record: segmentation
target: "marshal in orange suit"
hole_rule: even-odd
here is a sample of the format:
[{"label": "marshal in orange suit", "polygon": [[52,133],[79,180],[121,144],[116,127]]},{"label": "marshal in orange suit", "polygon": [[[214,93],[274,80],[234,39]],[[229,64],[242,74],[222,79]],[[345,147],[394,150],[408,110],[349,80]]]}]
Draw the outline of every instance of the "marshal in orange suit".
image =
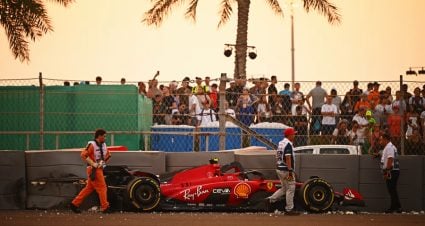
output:
[{"label": "marshal in orange suit", "polygon": [[107,185],[106,185],[103,173],[103,169],[106,165],[105,163],[109,160],[111,156],[107,149],[105,142],[106,138],[106,131],[103,129],[97,129],[95,132],[95,138],[93,141],[89,141],[85,149],[81,153],[81,157],[87,164],[87,173],[88,177],[86,186],[81,190],[79,194],[75,197],[70,205],[72,211],[76,213],[80,213],[81,211],[79,207],[86,197],[92,193],[93,191],[97,191],[100,201],[101,207],[101,211],[105,213],[110,213],[109,204],[107,198]]}]

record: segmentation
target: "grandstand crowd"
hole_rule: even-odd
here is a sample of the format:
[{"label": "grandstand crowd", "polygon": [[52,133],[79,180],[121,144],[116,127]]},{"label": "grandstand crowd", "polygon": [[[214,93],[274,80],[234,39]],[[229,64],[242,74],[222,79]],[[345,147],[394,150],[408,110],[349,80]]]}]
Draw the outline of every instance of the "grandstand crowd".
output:
[{"label": "grandstand crowd", "polygon": [[[381,133],[388,132],[391,136],[392,142],[401,151],[402,139],[405,139],[404,145],[405,155],[425,155],[425,87],[413,87],[413,93],[409,92],[408,84],[403,84],[402,89],[393,92],[390,86],[382,87],[378,82],[368,83],[366,87],[359,87],[359,81],[353,81],[352,86],[348,90],[338,91],[333,87],[329,92],[323,88],[321,82],[317,81],[314,88],[310,90],[303,90],[301,83],[295,83],[292,89],[290,83],[285,83],[283,91],[277,89],[277,77],[272,75],[270,79],[262,78],[250,80],[238,79],[230,82],[230,86],[225,91],[226,100],[224,104],[226,113],[236,118],[248,126],[258,123],[267,122],[281,123],[295,128],[298,132],[294,144],[298,146],[313,144],[348,144],[361,146],[363,154],[377,155],[381,149],[378,140]],[[153,124],[201,126],[218,120],[219,105],[219,92],[217,83],[212,83],[210,77],[196,77],[193,82],[189,77],[185,77],[180,83],[174,81],[166,85],[160,85],[156,79],[150,80],[147,85],[143,82],[138,83],[139,93],[151,99],[153,104]]]}]

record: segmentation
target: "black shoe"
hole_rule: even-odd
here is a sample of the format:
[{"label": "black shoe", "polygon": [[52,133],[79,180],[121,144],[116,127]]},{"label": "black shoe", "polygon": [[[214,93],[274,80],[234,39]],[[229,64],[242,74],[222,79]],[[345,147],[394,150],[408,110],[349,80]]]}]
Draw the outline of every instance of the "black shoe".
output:
[{"label": "black shoe", "polygon": [[383,212],[388,213],[402,213],[402,209],[400,208],[395,209],[391,208],[386,210]]},{"label": "black shoe", "polygon": [[273,209],[271,201],[269,198],[265,198],[267,199],[264,199],[264,206],[265,206],[264,208],[265,212],[273,212]]},{"label": "black shoe", "polygon": [[296,216],[300,215],[300,213],[293,210],[289,210],[291,211],[285,211],[285,214],[284,215],[292,216]]},{"label": "black shoe", "polygon": [[392,209],[388,209],[383,212],[385,213],[393,213],[394,210]]},{"label": "black shoe", "polygon": [[70,205],[70,209],[75,213],[81,213],[81,210],[76,206],[72,203]]},{"label": "black shoe", "polygon": [[108,214],[112,213],[112,211],[109,207],[101,212],[104,214]]}]

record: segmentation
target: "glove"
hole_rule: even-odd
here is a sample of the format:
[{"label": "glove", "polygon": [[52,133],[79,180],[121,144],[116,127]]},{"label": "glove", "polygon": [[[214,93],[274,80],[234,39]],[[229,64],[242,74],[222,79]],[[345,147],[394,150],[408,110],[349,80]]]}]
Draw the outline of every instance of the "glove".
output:
[{"label": "glove", "polygon": [[384,169],[383,172],[383,177],[386,181],[387,180],[391,179],[391,171],[387,169]]},{"label": "glove", "polygon": [[[89,176],[90,180],[94,181],[96,177],[96,169],[98,169],[93,166],[92,169],[92,170]],[[98,163],[94,163],[93,165],[94,165]]]},{"label": "glove", "polygon": [[295,176],[293,172],[291,170],[288,174],[288,177],[287,175],[286,180],[290,181],[294,181],[295,180]]}]

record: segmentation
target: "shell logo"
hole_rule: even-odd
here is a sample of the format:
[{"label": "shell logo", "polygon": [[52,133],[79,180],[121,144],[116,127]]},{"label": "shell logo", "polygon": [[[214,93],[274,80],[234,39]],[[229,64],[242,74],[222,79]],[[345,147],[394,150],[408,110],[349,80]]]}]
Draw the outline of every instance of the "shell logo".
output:
[{"label": "shell logo", "polygon": [[240,183],[236,185],[234,189],[234,194],[239,198],[248,198],[248,196],[251,192],[251,187],[246,183]]}]

